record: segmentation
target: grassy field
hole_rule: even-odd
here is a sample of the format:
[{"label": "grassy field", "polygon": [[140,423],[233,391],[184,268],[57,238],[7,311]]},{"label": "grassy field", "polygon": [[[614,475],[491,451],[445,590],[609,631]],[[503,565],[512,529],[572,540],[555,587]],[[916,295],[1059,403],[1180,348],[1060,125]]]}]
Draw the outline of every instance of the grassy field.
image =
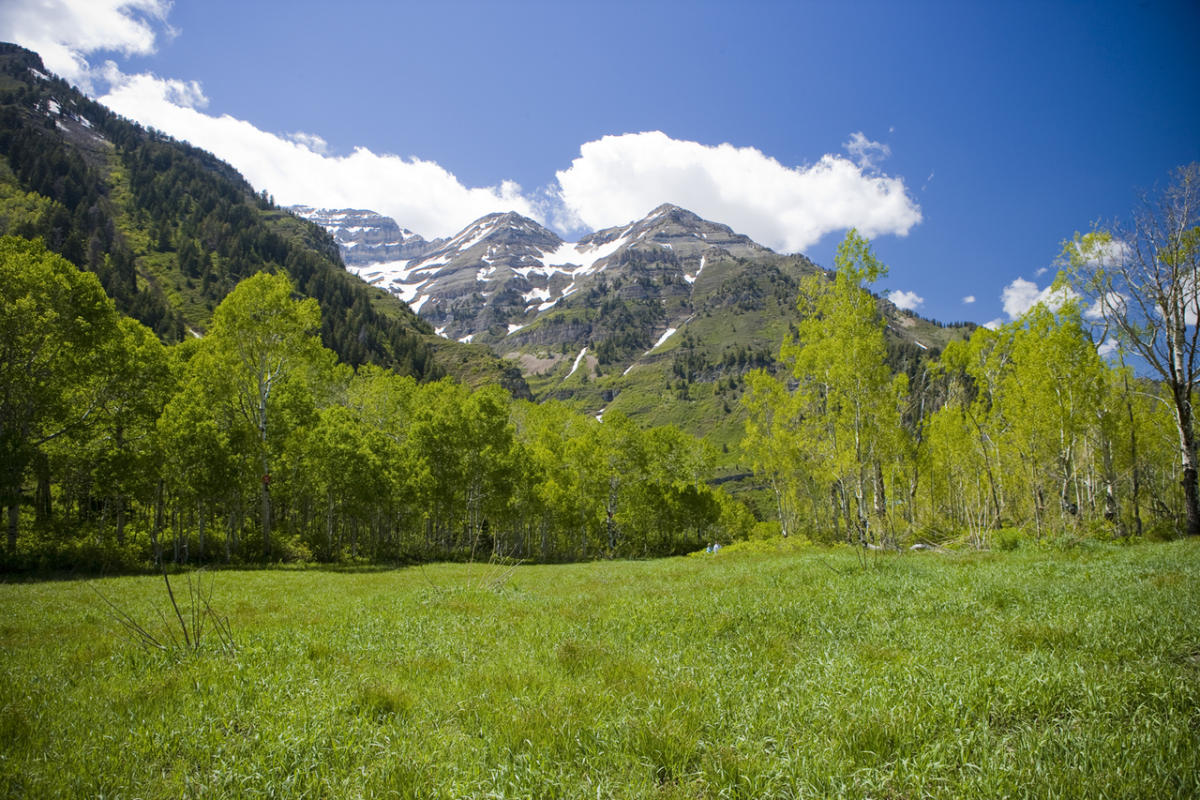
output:
[{"label": "grassy field", "polygon": [[1099,545],[1066,551],[884,556],[862,569],[850,551],[709,555],[660,561],[498,568],[445,565],[379,572],[261,571],[216,573],[214,604],[230,618],[239,650],[225,654],[213,638],[196,653],[145,652],[116,624],[92,586],[148,625],[167,609],[161,576],[0,584],[0,797],[876,797],[1196,797],[1200,786],[1200,541],[1120,548]]}]

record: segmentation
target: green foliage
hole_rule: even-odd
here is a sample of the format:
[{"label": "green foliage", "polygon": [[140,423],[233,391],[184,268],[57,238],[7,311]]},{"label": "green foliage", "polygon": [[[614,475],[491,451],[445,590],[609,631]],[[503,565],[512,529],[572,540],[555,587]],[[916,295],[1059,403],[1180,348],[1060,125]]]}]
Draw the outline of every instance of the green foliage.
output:
[{"label": "green foliage", "polygon": [[1161,387],[1135,380],[1128,369],[1109,366],[1099,356],[1081,306],[1062,286],[1052,309],[1040,303],[1020,319],[995,330],[977,328],[968,341],[950,341],[935,362],[890,360],[877,306],[861,284],[883,271],[864,240],[851,231],[838,253],[839,271],[833,277],[815,276],[803,281],[800,302],[806,316],[781,347],[781,360],[792,365],[792,383],[760,371],[746,376],[742,403],[747,415],[743,445],[748,462],[775,499],[774,511],[786,535],[807,519],[823,540],[847,538],[859,543],[950,542],[961,538],[978,548],[1014,546],[1012,537],[992,534],[999,529],[1022,528],[1037,541],[1124,538],[1182,518],[1179,468],[1172,465],[1174,419]]},{"label": "green foliage", "polygon": [[888,512],[887,487],[903,480],[908,443],[900,422],[907,399],[907,377],[893,376],[887,365],[883,321],[874,298],[863,286],[887,271],[874,257],[867,242],[851,229],[838,250],[836,275],[813,275],[803,280],[798,304],[803,315],[794,340],[790,335],[781,347],[780,360],[789,365],[797,388],[793,391],[765,374],[754,375],[744,401],[750,413],[745,444],[759,471],[770,475],[785,532],[789,532],[798,513],[820,521],[835,538],[840,520],[845,519],[847,539],[863,544],[892,538],[893,523]]},{"label": "green foliage", "polygon": [[766,528],[755,532],[753,538],[724,546],[715,553],[700,551],[691,555],[698,556],[712,556],[722,558],[751,555],[766,556],[792,555],[811,550],[812,544],[808,538],[802,534],[794,533],[785,538],[777,534],[773,535]]},{"label": "green foliage", "polygon": [[93,370],[111,362],[109,348],[118,335],[117,312],[94,276],[80,272],[64,259],[48,251],[43,244],[9,236],[0,237],[0,388],[0,501],[8,510],[7,554],[13,557],[16,549],[18,510],[25,471],[41,452],[42,447],[85,423],[103,401],[106,387]]},{"label": "green foliage", "polygon": [[1022,531],[1016,528],[1006,528],[996,531],[992,535],[992,543],[995,548],[1002,551],[1012,551],[1018,549],[1021,545],[1025,537]]},{"label": "green foliage", "polygon": [[[727,542],[746,537],[755,522],[745,508],[705,482],[712,475],[715,450],[669,425],[642,431],[617,412],[601,423],[560,406],[516,404],[505,390],[495,385],[473,390],[447,380],[423,384],[373,366],[354,373],[320,342],[321,313],[315,300],[298,298],[287,275],[259,273],[241,282],[215,310],[210,334],[166,349],[143,325],[118,315],[95,279],[32,242],[0,240],[6,283],[5,376],[11,388],[1,409],[9,450],[7,567],[36,568],[62,563],[100,569],[122,564],[264,561],[393,561],[508,558],[554,560],[676,554],[713,539]],[[20,538],[22,500],[32,488],[38,513]]]}]

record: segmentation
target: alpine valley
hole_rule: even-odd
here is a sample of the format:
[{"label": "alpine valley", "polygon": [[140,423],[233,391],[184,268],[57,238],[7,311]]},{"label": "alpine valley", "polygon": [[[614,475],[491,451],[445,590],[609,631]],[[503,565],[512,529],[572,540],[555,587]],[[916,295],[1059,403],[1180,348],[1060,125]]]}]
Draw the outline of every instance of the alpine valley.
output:
[{"label": "alpine valley", "polygon": [[[167,343],[206,333],[214,309],[239,281],[262,270],[288,272],[300,294],[318,299],[322,312],[322,340],[352,367],[373,362],[426,381],[447,375],[473,386],[498,382],[517,398],[555,399],[595,417],[620,411],[644,428],[670,422],[717,445],[726,474],[739,471],[737,448],[745,413],[739,401],[747,371],[775,367],[780,345],[799,319],[796,303],[800,279],[821,269],[802,255],[780,255],[721,224],[664,203],[643,218],[569,242],[532,219],[510,212],[482,217],[448,239],[427,240],[396,221],[364,209],[278,208],[266,191],[252,188],[232,167],[203,151],[123,119],[45,71],[38,55],[14,45],[0,45],[0,232],[43,238],[48,247],[95,274],[121,310],[148,325]],[[888,325],[891,365],[919,383],[926,360],[968,329],[925,320],[879,298]]]},{"label": "alpine valley", "polygon": [[[388,218],[365,210],[294,207],[290,210],[325,227],[339,244],[348,270],[403,300],[442,336],[464,343],[485,344],[498,355],[517,362],[536,400],[559,399],[599,417],[617,410],[647,426],[672,422],[727,449],[741,437],[743,412],[738,401],[746,371],[774,367],[780,344],[799,318],[795,305],[801,277],[821,270],[803,255],[780,255],[721,224],[708,221],[679,206],[663,204],[638,221],[592,233],[572,244],[533,220],[514,213],[483,216],[449,239],[427,241]],[[967,328],[947,327],[900,309],[881,297],[879,304],[887,321],[892,365],[920,381],[922,363]]]}]

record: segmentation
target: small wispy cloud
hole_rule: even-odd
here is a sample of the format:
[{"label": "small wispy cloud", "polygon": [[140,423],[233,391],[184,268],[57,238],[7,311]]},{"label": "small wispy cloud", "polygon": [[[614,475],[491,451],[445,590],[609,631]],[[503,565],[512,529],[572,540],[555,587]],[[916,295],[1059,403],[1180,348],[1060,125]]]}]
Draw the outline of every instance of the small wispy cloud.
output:
[{"label": "small wispy cloud", "polygon": [[869,140],[862,131],[851,133],[849,140],[843,144],[843,148],[849,153],[862,170],[875,170],[880,162],[887,159],[891,154],[890,146],[884,143]]},{"label": "small wispy cloud", "polygon": [[968,295],[962,298],[962,302],[965,304],[972,304],[976,302],[976,297],[973,295]]},{"label": "small wispy cloud", "polygon": [[329,152],[329,146],[326,140],[318,135],[302,132],[294,132],[287,135],[287,139],[298,144],[314,153],[326,156]]}]

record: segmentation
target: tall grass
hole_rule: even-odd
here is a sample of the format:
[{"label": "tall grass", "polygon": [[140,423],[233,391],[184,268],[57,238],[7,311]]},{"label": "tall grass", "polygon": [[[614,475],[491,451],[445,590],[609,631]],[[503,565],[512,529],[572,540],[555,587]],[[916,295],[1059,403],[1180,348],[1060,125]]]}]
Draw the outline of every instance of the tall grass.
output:
[{"label": "tall grass", "polygon": [[[161,652],[138,647],[83,581],[0,584],[0,796],[127,797],[1193,797],[1200,793],[1200,542],[1165,545],[966,555],[939,553],[878,558],[864,571],[845,550],[779,555],[733,554],[659,561],[523,567],[493,582],[480,566],[444,565],[387,572],[263,571],[218,573],[212,604],[230,619],[239,649]],[[99,580],[100,590],[137,619],[155,620],[164,603],[162,581],[148,577]]]}]

